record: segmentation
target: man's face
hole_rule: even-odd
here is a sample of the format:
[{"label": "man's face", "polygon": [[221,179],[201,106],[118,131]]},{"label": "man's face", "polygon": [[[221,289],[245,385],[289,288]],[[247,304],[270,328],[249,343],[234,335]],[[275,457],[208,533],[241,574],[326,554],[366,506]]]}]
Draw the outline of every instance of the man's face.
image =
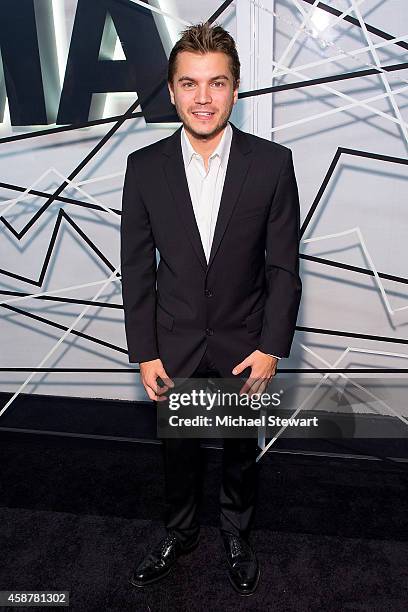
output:
[{"label": "man's face", "polygon": [[186,130],[198,139],[211,138],[224,129],[227,123],[238,97],[238,84],[234,90],[229,57],[223,52],[211,52],[202,54],[184,51],[177,54],[176,67],[172,85],[168,84],[171,100]]}]

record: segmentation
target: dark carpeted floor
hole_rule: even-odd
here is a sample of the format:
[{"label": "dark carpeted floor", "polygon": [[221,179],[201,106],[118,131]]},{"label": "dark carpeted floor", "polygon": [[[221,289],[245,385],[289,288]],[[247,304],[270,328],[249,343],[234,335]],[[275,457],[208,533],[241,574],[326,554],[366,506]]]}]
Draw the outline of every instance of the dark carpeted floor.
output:
[{"label": "dark carpeted floor", "polygon": [[407,473],[404,464],[272,453],[261,460],[259,505],[252,537],[262,570],[259,588],[253,596],[244,598],[234,592],[227,579],[222,546],[217,530],[220,450],[206,449],[208,463],[202,512],[202,540],[198,549],[178,562],[172,573],[161,582],[144,589],[136,589],[127,582],[132,568],[141,559],[149,544],[164,535],[161,523],[162,495],[161,449],[158,444],[98,443],[94,441],[27,437],[1,439],[0,543],[1,551],[0,590],[70,590],[70,610],[97,611],[240,611],[317,612],[346,611],[395,612],[408,610],[408,518]]}]

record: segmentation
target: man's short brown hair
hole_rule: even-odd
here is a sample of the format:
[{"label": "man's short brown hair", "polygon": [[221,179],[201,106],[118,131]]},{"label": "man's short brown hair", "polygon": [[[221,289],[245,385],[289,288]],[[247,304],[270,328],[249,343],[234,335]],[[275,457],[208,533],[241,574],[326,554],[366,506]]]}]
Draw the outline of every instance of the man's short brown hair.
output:
[{"label": "man's short brown hair", "polygon": [[229,56],[230,60],[230,69],[233,76],[233,85],[234,89],[237,87],[240,76],[240,63],[234,39],[224,28],[218,25],[211,26],[207,21],[191,26],[182,32],[181,38],[177,41],[172,50],[169,57],[168,68],[168,81],[172,86],[176,65],[176,59],[179,52],[186,51],[204,54],[210,52],[222,52]]}]

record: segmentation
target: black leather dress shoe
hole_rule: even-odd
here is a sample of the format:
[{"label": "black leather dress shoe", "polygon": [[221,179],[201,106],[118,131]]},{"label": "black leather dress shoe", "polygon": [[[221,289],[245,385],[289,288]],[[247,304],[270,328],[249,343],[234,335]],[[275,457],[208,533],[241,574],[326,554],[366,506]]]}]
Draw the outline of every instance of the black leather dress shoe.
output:
[{"label": "black leather dress shoe", "polygon": [[168,535],[152,548],[152,549],[137,567],[130,578],[130,582],[133,586],[140,587],[153,583],[163,578],[168,575],[177,559],[183,555],[193,551],[198,545],[199,541],[199,537],[185,546],[182,545],[173,533],[169,533]]},{"label": "black leather dress shoe", "polygon": [[259,581],[260,571],[259,564],[256,555],[249,545],[243,538],[227,532],[222,532],[222,536],[227,556],[228,566],[228,575],[231,583],[235,590],[242,595],[250,595],[255,592]]}]

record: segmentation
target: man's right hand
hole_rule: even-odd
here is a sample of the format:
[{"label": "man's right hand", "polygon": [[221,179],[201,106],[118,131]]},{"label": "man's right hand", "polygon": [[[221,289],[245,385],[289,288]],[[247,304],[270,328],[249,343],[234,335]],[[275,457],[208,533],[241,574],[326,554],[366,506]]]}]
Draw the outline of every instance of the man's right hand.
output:
[{"label": "man's right hand", "polygon": [[[174,387],[174,383],[167,374],[162,363],[161,359],[155,359],[150,361],[140,362],[140,374],[142,382],[149,397],[155,401],[164,401],[168,398],[162,394]],[[159,386],[157,379],[158,377],[163,380],[165,386]]]}]

